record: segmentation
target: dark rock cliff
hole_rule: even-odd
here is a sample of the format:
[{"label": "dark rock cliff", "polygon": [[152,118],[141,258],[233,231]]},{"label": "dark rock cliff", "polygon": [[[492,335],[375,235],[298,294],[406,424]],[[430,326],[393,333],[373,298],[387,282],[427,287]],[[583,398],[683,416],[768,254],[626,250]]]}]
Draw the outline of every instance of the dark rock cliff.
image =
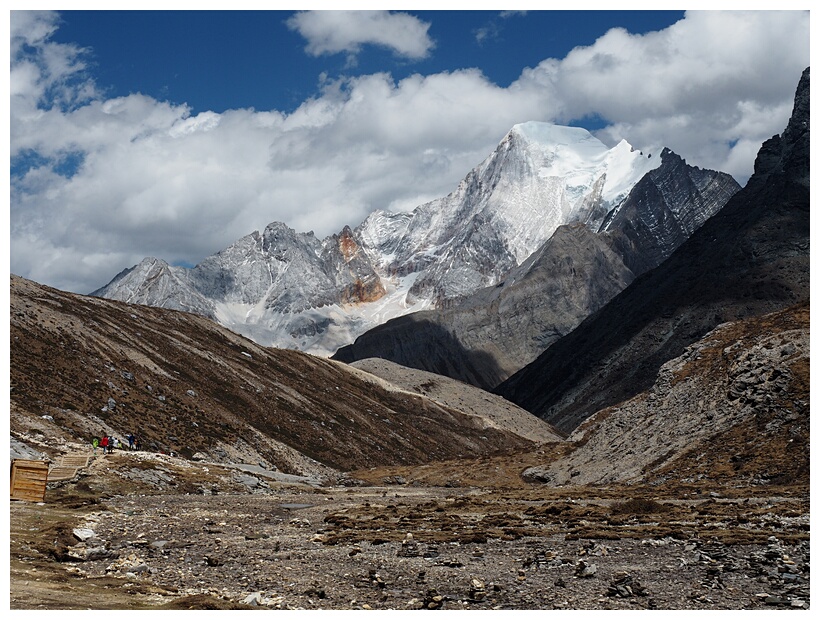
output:
[{"label": "dark rock cliff", "polygon": [[637,275],[657,266],[664,260],[710,217],[720,209],[740,188],[736,181],[728,174],[688,166],[682,158],[667,148],[660,154],[663,161],[661,166],[651,171],[638,182],[622,205],[610,213],[601,226],[601,231],[611,231],[613,246],[623,258],[626,265]]},{"label": "dark rock cliff", "polygon": [[721,323],[782,309],[809,299],[809,69],[805,70],[798,86],[792,116],[784,133],[764,142],[756,159],[755,171],[745,188],[733,196],[723,209],[700,228],[664,263],[635,280],[625,291],[498,388],[497,392],[568,433],[592,413],[631,397],[651,386],[663,362],[680,355],[684,348]]}]

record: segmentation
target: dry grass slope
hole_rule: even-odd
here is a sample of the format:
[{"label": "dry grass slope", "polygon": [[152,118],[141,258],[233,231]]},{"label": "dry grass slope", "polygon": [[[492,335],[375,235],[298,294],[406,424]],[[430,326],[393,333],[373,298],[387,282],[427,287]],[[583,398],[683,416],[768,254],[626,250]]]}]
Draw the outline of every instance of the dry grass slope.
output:
[{"label": "dry grass slope", "polygon": [[11,435],[53,454],[60,451],[59,441],[90,441],[92,436],[106,433],[122,438],[131,431],[139,434],[146,449],[191,457],[198,452],[211,461],[257,463],[288,473],[325,476],[337,470],[393,464],[406,464],[471,455],[484,455],[532,446],[530,440],[419,395],[388,390],[359,377],[343,365],[297,352],[261,347],[203,318],[189,314],[69,294],[11,276]]}]

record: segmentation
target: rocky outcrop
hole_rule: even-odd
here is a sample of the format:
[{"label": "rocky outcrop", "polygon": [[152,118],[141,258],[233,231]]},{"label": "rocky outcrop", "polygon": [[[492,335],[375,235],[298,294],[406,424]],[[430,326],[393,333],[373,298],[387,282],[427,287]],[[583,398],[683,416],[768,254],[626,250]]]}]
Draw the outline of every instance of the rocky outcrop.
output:
[{"label": "rocky outcrop", "polygon": [[741,188],[730,175],[690,166],[679,156],[667,148],[661,152],[662,165],[646,174],[634,187],[625,201],[609,213],[600,228],[600,232],[609,232],[613,246],[629,268],[637,276],[652,268],[656,267],[724,205]]},{"label": "rocky outcrop", "polygon": [[387,294],[380,277],[375,271],[352,230],[347,225],[339,235],[335,235],[325,242],[323,257],[328,266],[328,272],[336,275],[336,285],[340,290],[338,302],[343,304],[375,302]]},{"label": "rocky outcrop", "polygon": [[578,445],[571,455],[547,467],[534,467],[524,473],[531,479],[552,484],[595,484],[661,482],[695,483],[705,476],[717,482],[725,477],[748,485],[809,479],[809,306],[805,304],[773,314],[722,325],[687,347],[682,355],[663,364],[652,387],[624,403],[602,410],[586,420],[567,440]]}]

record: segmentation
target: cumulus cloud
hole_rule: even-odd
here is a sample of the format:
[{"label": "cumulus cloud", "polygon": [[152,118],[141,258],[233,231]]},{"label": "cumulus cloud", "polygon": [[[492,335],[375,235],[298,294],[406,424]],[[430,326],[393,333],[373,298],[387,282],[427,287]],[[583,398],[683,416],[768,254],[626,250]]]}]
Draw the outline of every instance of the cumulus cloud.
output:
[{"label": "cumulus cloud", "polygon": [[753,161],[731,157],[732,144],[738,141],[760,142],[783,129],[790,113],[793,94],[802,69],[809,64],[809,17],[805,11],[766,12],[687,12],[686,18],[664,30],[636,36],[620,28],[612,29],[590,46],[573,49],[562,61],[547,60],[521,77],[523,82],[550,83],[560,95],[562,110],[558,122],[593,114],[612,122],[600,135],[612,142],[623,137],[634,144],[649,147],[667,146],[696,160],[698,164],[721,169],[744,181],[750,175]]},{"label": "cumulus cloud", "polygon": [[306,11],[297,13],[287,20],[288,27],[300,33],[308,42],[306,49],[308,53],[315,56],[345,52],[356,55],[365,44],[388,48],[400,56],[412,59],[420,59],[426,57],[435,45],[427,33],[430,25],[407,13],[373,10],[343,11],[323,10],[321,11]]},{"label": "cumulus cloud", "polygon": [[[324,75],[319,92],[290,113],[244,109],[193,115],[189,108],[137,94],[107,100],[87,78],[82,49],[54,44],[49,37],[59,23],[55,13],[12,13],[11,178],[11,272],[60,288],[88,293],[149,254],[176,263],[192,264],[273,221],[282,221],[298,231],[314,230],[320,237],[357,224],[373,209],[407,210],[451,191],[470,169],[482,161],[514,123],[530,120],[565,122],[595,114],[608,124],[596,134],[610,145],[624,138],[639,149],[671,148],[696,165],[724,170],[745,183],[761,141],[785,128],[800,72],[809,64],[808,13],[687,13],[685,19],[660,32],[637,36],[616,28],[591,45],[525,69],[509,87],[500,88],[475,68],[395,79],[387,73],[333,79]],[[367,39],[349,28],[333,49],[350,50]]]},{"label": "cumulus cloud", "polygon": [[79,46],[54,42],[49,39],[59,26],[59,15],[51,11],[36,12],[12,11],[10,22],[10,56],[11,60],[10,91],[12,106],[16,102],[25,101],[34,108],[48,99],[50,105],[57,105],[66,108],[79,104],[97,95],[93,83],[85,74],[85,50]]}]

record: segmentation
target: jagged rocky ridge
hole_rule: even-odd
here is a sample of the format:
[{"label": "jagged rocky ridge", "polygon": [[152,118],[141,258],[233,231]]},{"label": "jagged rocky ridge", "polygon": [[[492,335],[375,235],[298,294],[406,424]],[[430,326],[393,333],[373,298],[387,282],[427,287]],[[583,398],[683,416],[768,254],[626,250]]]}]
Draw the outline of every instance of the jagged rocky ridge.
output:
[{"label": "jagged rocky ridge", "polygon": [[627,197],[607,214],[599,228],[590,228],[589,222],[562,226],[520,266],[511,270],[498,285],[482,289],[465,299],[447,304],[445,308],[420,312],[393,319],[357,338],[354,343],[339,350],[332,358],[347,362],[377,356],[410,367],[437,372],[490,390],[530,362],[555,341],[568,333],[587,316],[604,305],[643,272],[658,265],[728,200],[740,188],[731,176],[690,166],[670,150],[663,149],[660,166],[648,172],[632,189]]},{"label": "jagged rocky ridge", "polygon": [[[489,157],[466,176],[452,194],[420,206],[410,213],[376,211],[357,227],[319,241],[312,233],[297,233],[281,223],[271,223],[262,233],[254,232],[190,269],[172,266],[154,257],[120,273],[107,285],[92,294],[108,298],[193,312],[210,318],[261,343],[329,355],[370,328],[398,315],[449,304],[486,286],[497,284],[508,271],[520,265],[563,224],[583,223],[595,231],[642,177],[662,164],[660,158],[635,151],[624,141],[610,150],[584,129],[526,122],[513,128]],[[684,228],[700,216],[673,217]]]},{"label": "jagged rocky ridge", "polygon": [[763,143],[756,159],[754,173],[745,187],[673,253],[670,258],[632,283],[625,291],[540,355],[537,359],[498,387],[497,392],[569,433],[593,413],[626,400],[651,387],[663,365],[720,324],[782,309],[809,300],[809,248],[810,116],[809,93],[810,71],[806,68],[797,87],[793,112],[785,131]]}]

